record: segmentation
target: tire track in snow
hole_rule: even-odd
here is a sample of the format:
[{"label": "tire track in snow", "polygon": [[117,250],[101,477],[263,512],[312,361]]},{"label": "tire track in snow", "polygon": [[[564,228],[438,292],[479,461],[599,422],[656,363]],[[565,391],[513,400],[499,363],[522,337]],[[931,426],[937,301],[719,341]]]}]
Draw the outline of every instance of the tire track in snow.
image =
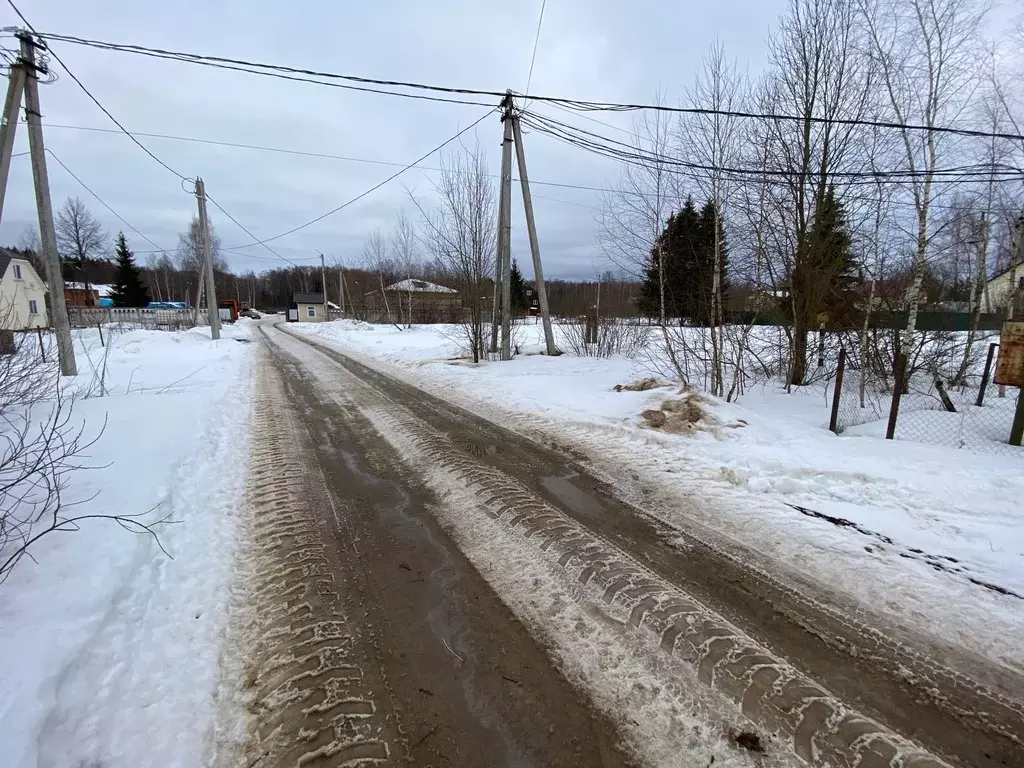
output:
[{"label": "tire track in snow", "polygon": [[255,581],[249,596],[248,625],[243,634],[252,638],[246,681],[253,732],[247,752],[246,768],[287,768],[313,764],[327,768],[376,765],[387,761],[390,753],[384,715],[378,710],[357,634],[342,610],[332,570],[325,552],[322,530],[312,508],[321,496],[301,459],[299,430],[291,420],[279,377],[263,364],[253,419],[253,450],[247,493],[247,513],[251,536],[250,569]]},{"label": "tire track in snow", "polygon": [[426,467],[429,480],[450,498],[482,509],[495,523],[495,535],[517,535],[529,541],[546,560],[579,583],[592,604],[618,623],[630,626],[652,646],[691,665],[700,681],[736,704],[745,716],[766,731],[785,739],[798,757],[812,764],[864,768],[944,768],[944,762],[876,722],[857,713],[696,600],[659,578],[656,574],[499,471],[471,459],[445,436],[435,432],[403,409],[378,403],[362,409],[381,434],[421,468]]}]

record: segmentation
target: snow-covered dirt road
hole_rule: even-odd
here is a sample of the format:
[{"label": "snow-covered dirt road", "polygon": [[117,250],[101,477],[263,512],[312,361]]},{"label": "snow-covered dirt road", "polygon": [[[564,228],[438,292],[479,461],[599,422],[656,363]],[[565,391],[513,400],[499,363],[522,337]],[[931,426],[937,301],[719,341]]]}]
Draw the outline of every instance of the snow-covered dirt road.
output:
[{"label": "snow-covered dirt road", "polygon": [[260,766],[292,765],[303,756],[327,758],[325,766],[409,760],[434,765],[679,765],[994,766],[1024,765],[1020,689],[979,660],[923,648],[807,584],[799,589],[776,578],[731,544],[669,528],[620,499],[615,489],[588,473],[569,451],[532,442],[326,348],[265,326],[266,346],[259,359],[253,465],[249,489],[251,593],[235,631],[248,659],[247,682],[236,694],[257,720],[248,757]]}]

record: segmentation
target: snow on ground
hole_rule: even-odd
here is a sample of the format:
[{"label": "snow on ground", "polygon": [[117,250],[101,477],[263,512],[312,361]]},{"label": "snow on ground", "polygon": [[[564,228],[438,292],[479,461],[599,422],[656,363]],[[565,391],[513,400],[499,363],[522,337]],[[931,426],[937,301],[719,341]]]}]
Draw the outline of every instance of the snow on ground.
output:
[{"label": "snow on ground", "polygon": [[0,590],[0,762],[11,768],[78,767],[128,768],[208,765],[211,761],[218,665],[236,538],[237,500],[241,497],[247,465],[251,326],[248,321],[224,328],[223,338],[215,344],[204,327],[178,333],[104,328],[104,348],[96,330],[73,331],[80,375],[66,385],[77,396],[72,421],[82,423],[88,438],[103,432],[87,454],[91,469],[74,472],[63,495],[65,502],[82,501],[69,514],[144,514],[148,523],[167,516],[169,522],[156,528],[160,541],[173,560],[163,554],[151,536],[128,532],[109,520],[84,520],[80,531],[48,534],[32,550],[35,560],[23,559]]},{"label": "snow on ground", "polygon": [[[581,447],[632,498],[667,523],[691,530],[695,524],[761,553],[768,562],[827,585],[910,630],[926,632],[939,641],[965,647],[1024,674],[1024,520],[1019,513],[1024,499],[1024,464],[1019,456],[975,453],[903,440],[884,441],[884,424],[870,423],[836,436],[827,430],[829,406],[824,385],[787,394],[771,384],[753,388],[736,405],[704,398],[718,426],[678,435],[647,429],[638,414],[677,392],[672,388],[641,392],[613,392],[613,387],[650,374],[634,360],[522,355],[510,363],[471,364],[459,359],[459,330],[450,326],[422,326],[402,331],[392,326],[340,321],[327,324],[297,324],[289,327],[326,340],[350,352],[390,363],[399,376],[525,433],[539,433]],[[541,328],[532,324],[519,329],[525,351],[539,350]]]}]

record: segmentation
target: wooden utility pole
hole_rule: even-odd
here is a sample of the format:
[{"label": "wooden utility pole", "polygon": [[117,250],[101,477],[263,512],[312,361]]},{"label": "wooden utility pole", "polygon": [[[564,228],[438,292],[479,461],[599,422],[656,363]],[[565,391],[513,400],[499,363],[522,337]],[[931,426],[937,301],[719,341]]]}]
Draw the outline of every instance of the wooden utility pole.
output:
[{"label": "wooden utility pole", "polygon": [[42,253],[46,268],[51,315],[50,320],[55,332],[60,369],[63,376],[77,376],[77,369],[65,296],[65,286],[57,249],[44,147],[38,87],[38,71],[35,60],[36,42],[26,32],[19,32],[21,55],[20,63],[24,70],[24,85],[26,116],[39,224]]},{"label": "wooden utility pole", "polygon": [[321,267],[322,288],[323,296],[323,300],[324,322],[329,321],[328,300],[326,286],[325,258],[322,252],[320,253]]},{"label": "wooden utility pole", "polygon": [[510,91],[502,101],[502,121],[504,125],[502,152],[502,163],[499,213],[498,256],[501,265],[501,360],[511,360],[511,177],[513,134],[512,115],[513,103]]},{"label": "wooden utility pole", "polygon": [[510,120],[512,124],[517,160],[534,270],[535,284],[542,319],[547,355],[555,355],[560,354],[554,341],[536,228],[524,151],[519,115],[514,113]]},{"label": "wooden utility pole", "polygon": [[9,84],[5,103],[0,125],[0,218],[2,218],[3,207],[11,162],[16,131],[26,78],[24,66],[20,59],[10,66]]},{"label": "wooden utility pole", "polygon": [[195,192],[197,196],[203,255],[203,267],[208,318],[211,330],[211,339],[220,340],[221,326],[216,296],[214,272],[206,205],[205,186],[201,178],[196,177]]}]

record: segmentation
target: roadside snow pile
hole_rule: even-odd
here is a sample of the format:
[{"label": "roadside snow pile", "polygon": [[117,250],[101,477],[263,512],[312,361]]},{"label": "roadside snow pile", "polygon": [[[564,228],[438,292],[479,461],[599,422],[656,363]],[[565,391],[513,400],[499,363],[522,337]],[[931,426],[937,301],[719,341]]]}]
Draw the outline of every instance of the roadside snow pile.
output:
[{"label": "roadside snow pile", "polygon": [[[426,325],[403,331],[388,325],[355,332],[345,323],[290,326],[350,351],[394,364],[390,372],[516,430],[579,447],[637,503],[680,531],[702,528],[762,554],[769,563],[825,584],[913,631],[925,631],[1024,673],[1024,507],[1024,476],[1022,459],[878,438],[876,425],[864,425],[838,437],[827,430],[828,404],[825,387],[806,387],[789,395],[773,386],[752,387],[736,405],[700,394],[699,411],[661,388],[621,387],[651,375],[642,366],[623,358],[521,356],[509,363],[470,364],[448,359],[457,352],[457,327]],[[543,342],[540,326],[528,325],[518,330],[526,345]],[[661,428],[652,428],[641,413],[657,412]],[[671,417],[678,428],[665,430]]]},{"label": "roadside snow pile", "polygon": [[[76,393],[71,422],[83,424],[85,439],[97,438],[84,462],[91,468],[73,471],[62,494],[65,515],[139,515],[142,522],[168,521],[153,528],[169,558],[150,534],[129,532],[110,520],[83,520],[77,532],[54,532],[42,537],[0,588],[0,753],[9,768],[34,768],[38,765],[125,768],[210,764],[219,654],[236,540],[236,506],[242,495],[246,469],[250,391],[250,323],[225,327],[222,340],[213,343],[206,328],[176,333],[136,330],[120,333],[104,328],[104,347],[96,330],[73,331],[80,375],[65,384],[67,393]],[[53,403],[37,404],[38,416]]]}]

